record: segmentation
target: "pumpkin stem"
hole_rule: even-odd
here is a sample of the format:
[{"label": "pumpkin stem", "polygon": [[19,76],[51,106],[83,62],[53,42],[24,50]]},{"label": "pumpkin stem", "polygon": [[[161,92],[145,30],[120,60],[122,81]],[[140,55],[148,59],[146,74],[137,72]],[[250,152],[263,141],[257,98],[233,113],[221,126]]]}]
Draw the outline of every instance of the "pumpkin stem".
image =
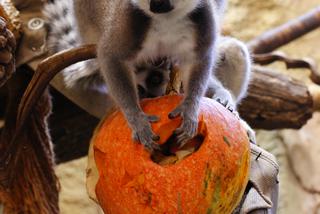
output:
[{"label": "pumpkin stem", "polygon": [[166,91],[166,95],[172,95],[179,94],[181,90],[182,86],[181,76],[180,71],[177,65],[172,65],[170,76],[170,80],[167,87]]}]

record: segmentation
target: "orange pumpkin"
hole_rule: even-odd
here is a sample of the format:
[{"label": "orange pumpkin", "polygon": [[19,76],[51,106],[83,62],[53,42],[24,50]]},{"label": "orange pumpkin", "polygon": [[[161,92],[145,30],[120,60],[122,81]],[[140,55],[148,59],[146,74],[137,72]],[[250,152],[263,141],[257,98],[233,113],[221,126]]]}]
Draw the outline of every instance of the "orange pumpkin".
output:
[{"label": "orange pumpkin", "polygon": [[[101,123],[93,139],[95,160],[99,173],[99,178],[96,188],[96,194],[100,204],[105,213],[118,214],[171,213],[197,214],[206,213],[219,213],[224,214],[231,213],[241,199],[248,180],[250,157],[249,141],[245,131],[236,117],[222,106],[211,99],[203,98],[200,107],[199,123],[198,132],[202,143],[197,150],[183,159],[171,164],[161,165],[153,161],[149,152],[140,144],[133,141],[131,131],[122,113],[118,111],[112,114]],[[181,119],[168,120],[168,115],[183,99],[179,96],[167,96],[159,98],[146,100],[141,103],[143,110],[148,114],[158,115],[162,120],[152,125],[154,132],[160,135],[162,145],[168,140],[174,130],[181,124]],[[198,144],[196,140],[191,140],[188,146]]]}]

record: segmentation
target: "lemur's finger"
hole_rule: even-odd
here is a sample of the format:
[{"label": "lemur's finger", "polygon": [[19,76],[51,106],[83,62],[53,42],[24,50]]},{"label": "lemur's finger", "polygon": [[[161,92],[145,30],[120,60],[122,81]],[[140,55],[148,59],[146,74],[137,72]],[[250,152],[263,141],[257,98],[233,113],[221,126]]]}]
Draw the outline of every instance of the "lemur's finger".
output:
[{"label": "lemur's finger", "polygon": [[156,135],[153,135],[152,138],[153,141],[159,141],[160,140],[160,136]]},{"label": "lemur's finger", "polygon": [[227,106],[228,102],[227,100],[223,100],[220,98],[215,98],[216,101],[225,107]]},{"label": "lemur's finger", "polygon": [[156,143],[152,143],[152,146],[153,150],[160,151],[161,151],[161,149],[160,145]]},{"label": "lemur's finger", "polygon": [[148,116],[148,120],[150,123],[154,123],[159,122],[160,118],[158,116],[154,115],[148,115],[147,118]]},{"label": "lemur's finger", "polygon": [[179,116],[183,116],[181,115],[181,111],[180,108],[178,108],[174,110],[170,113],[169,112],[169,116],[168,114],[169,119],[173,119]]},{"label": "lemur's finger", "polygon": [[234,108],[232,106],[228,106],[227,108],[232,114],[234,112]]},{"label": "lemur's finger", "polygon": [[178,135],[182,134],[184,131],[182,127],[181,127],[177,128],[177,129],[173,131],[173,134]]}]

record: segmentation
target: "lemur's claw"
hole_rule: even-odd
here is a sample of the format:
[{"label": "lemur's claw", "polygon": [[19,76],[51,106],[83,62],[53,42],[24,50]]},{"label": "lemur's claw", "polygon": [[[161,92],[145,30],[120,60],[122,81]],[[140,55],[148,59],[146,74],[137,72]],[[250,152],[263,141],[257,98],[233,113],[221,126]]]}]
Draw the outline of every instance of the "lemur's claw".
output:
[{"label": "lemur's claw", "polygon": [[256,138],[255,133],[251,128],[247,130],[247,133],[250,143],[256,144]]},{"label": "lemur's claw", "polygon": [[227,108],[229,111],[233,112],[235,108],[234,107],[233,101],[228,99],[223,99],[219,97],[213,97],[214,101],[215,100],[223,106]]},{"label": "lemur's claw", "polygon": [[178,116],[182,116],[182,122],[181,126],[174,131],[173,134],[175,134],[177,138],[177,142],[180,146],[180,148],[187,143],[187,141],[191,139],[197,134],[198,122],[196,112],[190,109],[194,109],[193,107],[189,107],[185,104],[182,104],[169,114],[169,118],[172,119]]},{"label": "lemur's claw", "polygon": [[156,135],[152,134],[148,136],[147,135],[149,134],[144,134],[149,132],[145,132],[143,133],[135,133],[134,135],[134,139],[135,141],[139,141],[149,152],[153,152],[155,150],[160,150],[160,146],[155,141],[161,140],[160,139],[160,137]]},{"label": "lemur's claw", "polygon": [[234,108],[230,106],[228,106],[227,108],[232,114],[234,112]]},{"label": "lemur's claw", "polygon": [[215,100],[226,108],[232,113],[234,112],[236,108],[235,109],[235,104],[231,95],[228,91],[224,90],[220,90],[213,98]]},{"label": "lemur's claw", "polygon": [[160,145],[155,142],[160,140],[160,136],[157,135],[153,133],[150,123],[153,123],[159,121],[159,119],[157,116],[141,114],[135,118],[134,119],[136,126],[132,128],[133,130],[133,137],[135,141],[138,141],[145,146],[145,147],[148,151],[152,152],[155,150],[160,150]]},{"label": "lemur's claw", "polygon": [[248,123],[241,119],[240,120],[240,121],[242,125],[245,129],[247,133],[247,135],[249,139],[250,143],[256,144],[256,136],[255,132],[248,124]]},{"label": "lemur's claw", "polygon": [[226,107],[227,103],[228,102],[223,102],[221,98],[216,98],[215,100],[219,103],[225,107]]},{"label": "lemur's claw", "polygon": [[240,116],[238,112],[238,110],[237,112],[236,110],[232,112],[236,117],[239,121],[240,120]]},{"label": "lemur's claw", "polygon": [[170,118],[168,119],[173,119],[179,116],[181,116],[181,109],[177,108],[173,111],[171,112],[170,112],[168,116]]}]

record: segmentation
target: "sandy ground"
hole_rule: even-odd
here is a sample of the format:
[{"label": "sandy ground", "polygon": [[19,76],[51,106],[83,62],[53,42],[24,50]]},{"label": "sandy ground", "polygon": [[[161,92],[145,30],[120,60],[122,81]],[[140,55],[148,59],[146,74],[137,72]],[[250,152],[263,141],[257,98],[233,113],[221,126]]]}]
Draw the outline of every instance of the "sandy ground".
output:
[{"label": "sandy ground", "polygon": [[[280,179],[281,189],[279,209],[279,214],[320,214],[320,194],[313,193],[320,189],[320,169],[318,166],[320,162],[319,156],[320,152],[320,146],[319,142],[320,136],[320,114],[315,114],[312,120],[302,129],[298,131],[294,130],[285,130],[268,132],[264,131],[258,131],[257,134],[258,143],[263,147],[272,152],[277,158],[281,166]],[[247,41],[254,37],[271,28],[279,25],[320,5],[319,0],[266,0],[262,1],[252,0],[230,0],[224,26],[231,35],[240,39]],[[69,214],[73,213],[82,214],[92,214],[99,213],[97,206],[92,202],[88,198],[85,191],[85,171],[86,159],[84,158],[57,167],[56,171],[60,179],[62,187],[60,198],[60,202],[62,214]],[[320,30],[317,30],[281,49],[289,55],[295,57],[310,57],[316,60],[320,65],[320,52],[319,48],[320,36]],[[287,71],[282,64],[275,64],[271,66],[280,70],[279,71],[303,80],[307,80],[308,70]],[[296,178],[297,176],[301,178],[301,183]]]},{"label": "sandy ground", "polygon": [[77,160],[64,164],[59,165],[56,169],[57,175],[60,179],[61,186],[60,203],[61,214],[98,214],[103,212],[99,212],[100,208],[94,202],[90,200],[87,194],[85,187],[85,170],[87,158],[83,158],[78,160]]}]

